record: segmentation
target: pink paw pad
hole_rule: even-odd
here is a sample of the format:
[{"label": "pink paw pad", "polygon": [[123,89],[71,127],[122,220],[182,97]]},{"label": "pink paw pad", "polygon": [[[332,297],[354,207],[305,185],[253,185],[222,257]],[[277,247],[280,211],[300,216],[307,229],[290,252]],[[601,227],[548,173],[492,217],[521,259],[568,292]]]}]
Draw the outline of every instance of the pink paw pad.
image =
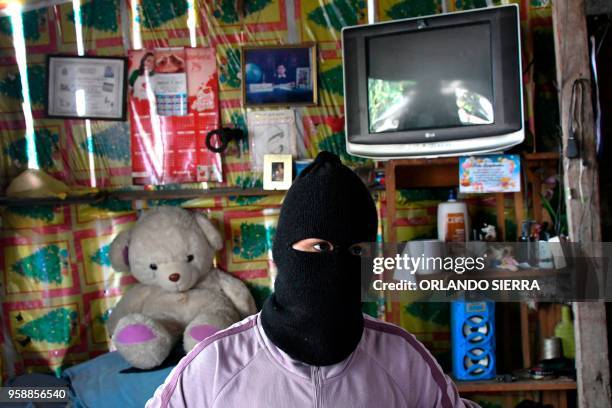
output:
[{"label": "pink paw pad", "polygon": [[147,326],[143,324],[132,324],[123,328],[116,336],[116,341],[123,344],[130,344],[141,343],[155,338],[156,336],[154,332]]},{"label": "pink paw pad", "polygon": [[189,335],[196,340],[200,341],[216,333],[219,329],[211,325],[199,325],[197,326],[193,326],[189,331]]}]

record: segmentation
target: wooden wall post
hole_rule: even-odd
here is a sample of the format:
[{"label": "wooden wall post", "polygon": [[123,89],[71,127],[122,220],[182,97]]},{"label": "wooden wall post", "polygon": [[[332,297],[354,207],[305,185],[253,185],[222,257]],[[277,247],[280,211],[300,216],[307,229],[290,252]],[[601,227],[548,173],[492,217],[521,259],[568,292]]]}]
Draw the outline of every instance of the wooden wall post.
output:
[{"label": "wooden wall post", "polygon": [[[598,171],[595,147],[595,134],[593,110],[591,99],[591,78],[587,36],[585,0],[554,0],[553,5],[553,22],[556,57],[557,78],[563,139],[563,152],[564,184],[570,237],[573,242],[601,242]],[[580,407],[599,408],[612,407],[605,307],[603,302],[582,302],[573,304],[576,347],[576,362],[578,399]],[[571,160],[565,156],[572,124],[571,117],[572,100],[580,112],[578,122],[582,129],[577,136],[580,150],[580,157]],[[602,251],[598,245],[588,245],[587,255],[596,256]],[[574,87],[577,82],[582,86]]]},{"label": "wooden wall post", "polygon": [[387,223],[387,242],[398,242],[397,231],[395,223],[397,218],[396,211],[396,183],[395,162],[392,160],[388,160],[385,164],[385,177],[386,199]]}]

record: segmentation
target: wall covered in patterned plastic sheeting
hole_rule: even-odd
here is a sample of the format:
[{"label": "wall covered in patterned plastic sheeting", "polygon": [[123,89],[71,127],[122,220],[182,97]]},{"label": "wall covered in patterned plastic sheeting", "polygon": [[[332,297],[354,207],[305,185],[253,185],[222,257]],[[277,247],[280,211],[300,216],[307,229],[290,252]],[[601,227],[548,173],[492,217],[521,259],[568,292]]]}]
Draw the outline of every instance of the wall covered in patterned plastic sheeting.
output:
[{"label": "wall covered in patterned plastic sheeting", "polygon": [[[245,2],[244,10],[236,10],[236,2],[227,0],[139,0],[132,3],[120,0],[81,0],[78,10],[70,2],[21,13],[21,27],[9,16],[0,17],[0,192],[31,163],[74,188],[118,189],[131,187],[130,123],[93,121],[46,119],[44,112],[47,54],[75,54],[81,45],[86,55],[123,56],[132,48],[179,47],[208,46],[216,49],[222,122],[246,129],[245,111],[241,105],[240,47],[244,45],[253,45],[318,42],[320,104],[315,108],[296,109],[301,157],[312,157],[321,150],[336,151],[348,162],[352,161],[344,149],[340,31],[343,26],[363,23],[367,14],[364,0],[260,0]],[[130,202],[113,201],[94,205],[17,207],[4,208],[1,239],[0,266],[2,273],[2,355],[0,368],[3,378],[25,371],[60,371],[65,367],[91,358],[108,350],[109,344],[104,324],[108,312],[133,280],[129,275],[117,273],[109,266],[108,246],[116,234],[134,222],[137,216]],[[225,247],[218,255],[218,266],[247,282],[259,305],[271,291],[271,245],[281,197],[239,197],[201,200],[170,200],[151,202],[147,205],[179,205],[208,213],[225,237]],[[261,188],[261,175],[250,170],[249,143],[231,144],[222,159],[225,185]],[[19,71],[13,38],[21,32],[27,48],[25,70]],[[24,113],[24,94],[29,95],[30,109]]]},{"label": "wall covered in patterned plastic sheeting", "polygon": [[[4,377],[23,371],[61,372],[62,368],[91,358],[109,350],[110,342],[104,325],[110,310],[134,279],[131,275],[114,271],[110,265],[109,250],[111,242],[120,231],[131,226],[138,217],[129,201],[106,201],[89,205],[37,206],[7,207],[2,214],[3,224],[0,233],[0,263],[2,299],[2,339],[9,342],[3,346],[2,364]],[[205,213],[219,229],[225,241],[224,248],[218,252],[216,262],[218,267],[235,275],[247,283],[259,306],[271,291],[271,250],[281,197],[277,195],[269,197],[243,196],[209,199],[150,201],[146,206],[177,205]]]},{"label": "wall covered in patterned plastic sheeting", "polygon": [[[366,0],[258,0],[244,2],[244,10],[238,11],[234,0],[137,0],[132,4],[119,0],[82,0],[77,14],[71,2],[23,13],[21,21],[27,52],[26,58],[27,72],[20,73],[15,58],[13,35],[16,30],[10,16],[0,17],[0,183],[0,188],[5,188],[11,180],[28,166],[34,152],[40,168],[73,187],[122,188],[131,186],[130,126],[126,123],[93,121],[89,130],[82,120],[46,119],[44,111],[47,54],[63,53],[76,54],[81,41],[85,55],[125,56],[130,48],[207,46],[216,48],[222,123],[246,129],[246,113],[241,100],[240,48],[245,45],[263,45],[316,42],[318,46],[319,86],[320,103],[317,107],[296,109],[299,134],[299,152],[301,157],[312,157],[322,150],[335,151],[348,163],[359,160],[346,154],[343,129],[343,93],[340,31],[342,27],[367,22]],[[223,156],[223,177],[225,185],[256,186],[261,175],[251,171],[247,142],[237,146],[233,142]],[[33,131],[28,141],[23,103],[22,74],[27,75]],[[80,15],[81,33],[76,33],[75,15]]]},{"label": "wall covered in patterned plastic sheeting", "polygon": [[[0,193],[21,171],[34,164],[72,188],[131,189],[130,123],[94,121],[46,119],[44,113],[47,54],[75,54],[80,46],[86,55],[124,56],[133,48],[208,46],[216,49],[222,123],[246,129],[246,112],[241,101],[240,48],[244,45],[267,45],[317,42],[318,51],[319,104],[315,107],[296,108],[299,157],[314,157],[321,149],[338,153],[345,163],[355,166],[373,164],[345,153],[341,35],[343,26],[367,23],[368,10],[366,0],[244,0],[244,10],[237,10],[235,0],[82,0],[76,10],[72,2],[26,11],[17,16],[0,16]],[[115,272],[109,265],[108,246],[116,234],[138,219],[131,202],[107,201],[89,205],[19,206],[3,208],[0,241],[1,350],[0,371],[2,379],[22,372],[41,371],[60,373],[64,368],[108,351],[109,342],[104,325],[107,314],[133,280],[129,275]],[[271,291],[274,273],[270,252],[281,196],[241,196],[192,200],[162,200],[147,202],[145,206],[178,205],[209,214],[225,237],[225,247],[218,253],[218,266],[248,282],[259,305]],[[549,1],[520,0],[525,54],[527,104],[530,130],[543,140],[555,136],[556,129],[534,119],[534,111],[540,109],[553,112],[556,105],[547,58],[534,59],[535,50],[544,49],[551,29]],[[413,331],[443,360],[448,348],[448,311],[441,307],[409,304],[389,304],[384,317]],[[407,239],[429,235],[436,221],[433,209],[440,198],[434,193],[416,196],[412,192],[397,194],[402,236]],[[483,6],[489,2],[482,0],[374,0],[374,11],[381,21]],[[261,187],[261,175],[250,169],[249,143],[231,144],[222,157],[224,186]],[[21,72],[17,64],[14,38],[21,35],[27,48]],[[385,204],[383,194],[377,201],[383,227]],[[372,309],[374,314],[386,311]]]},{"label": "wall covered in patterned plastic sheeting", "polygon": [[[125,56],[130,48],[210,46],[216,48],[222,123],[246,129],[246,113],[241,100],[240,47],[244,45],[266,45],[317,42],[320,104],[316,107],[296,109],[299,157],[313,157],[320,150],[335,151],[349,164],[360,165],[365,162],[346,153],[343,126],[343,88],[340,31],[343,26],[366,23],[368,12],[365,0],[258,0],[244,2],[244,10],[236,10],[236,0],[136,0],[131,3],[120,0],[84,0],[76,10],[71,2],[23,12],[20,19],[0,16],[0,189],[4,189],[13,178],[34,162],[42,169],[73,187],[122,188],[131,186],[130,126],[126,123],[93,121],[88,128],[82,120],[45,119],[46,54],[64,53],[75,54],[80,46],[86,55]],[[557,142],[558,130],[555,125],[558,114],[554,83],[554,59],[552,41],[551,2],[539,0],[512,0],[520,5],[522,19],[527,120],[529,132],[537,137],[538,147],[548,149]],[[382,21],[497,4],[501,0],[376,0],[374,14]],[[257,186],[262,175],[250,170],[249,144],[245,142],[238,146],[233,142],[222,158],[224,185]],[[18,69],[13,38],[21,33],[27,48],[23,73]],[[28,85],[28,106],[24,107],[24,84]]]}]

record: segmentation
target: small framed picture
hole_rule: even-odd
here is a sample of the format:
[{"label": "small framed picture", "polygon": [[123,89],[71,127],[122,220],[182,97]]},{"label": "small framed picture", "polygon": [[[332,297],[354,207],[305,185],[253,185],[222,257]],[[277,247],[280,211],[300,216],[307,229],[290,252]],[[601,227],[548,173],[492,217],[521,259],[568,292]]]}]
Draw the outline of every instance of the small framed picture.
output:
[{"label": "small framed picture", "polygon": [[88,119],[124,121],[126,117],[126,106],[127,68],[126,59],[121,57],[79,56],[49,55],[47,59],[47,90],[46,109],[47,117],[69,119]]},{"label": "small framed picture", "polygon": [[287,154],[266,154],[264,157],[263,186],[264,190],[286,190],[290,188],[292,181],[292,156]]},{"label": "small framed picture", "polygon": [[299,89],[308,89],[312,86],[311,81],[311,79],[310,70],[306,68],[297,68],[296,71],[296,88]]},{"label": "small framed picture", "polygon": [[242,48],[242,57],[243,99],[244,105],[248,107],[265,106],[312,106],[317,104],[317,59],[316,44],[312,43],[307,44],[274,46],[247,46]]}]

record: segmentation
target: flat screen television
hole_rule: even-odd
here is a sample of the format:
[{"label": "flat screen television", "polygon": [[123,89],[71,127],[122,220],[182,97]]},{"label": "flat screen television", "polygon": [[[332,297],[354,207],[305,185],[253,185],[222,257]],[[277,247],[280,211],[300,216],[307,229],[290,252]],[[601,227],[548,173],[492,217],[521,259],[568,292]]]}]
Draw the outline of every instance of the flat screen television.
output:
[{"label": "flat screen television", "polygon": [[524,141],[523,101],[519,15],[518,5],[513,5],[428,16],[346,28],[342,31],[347,152],[356,156],[379,159],[451,156],[501,151]]}]

